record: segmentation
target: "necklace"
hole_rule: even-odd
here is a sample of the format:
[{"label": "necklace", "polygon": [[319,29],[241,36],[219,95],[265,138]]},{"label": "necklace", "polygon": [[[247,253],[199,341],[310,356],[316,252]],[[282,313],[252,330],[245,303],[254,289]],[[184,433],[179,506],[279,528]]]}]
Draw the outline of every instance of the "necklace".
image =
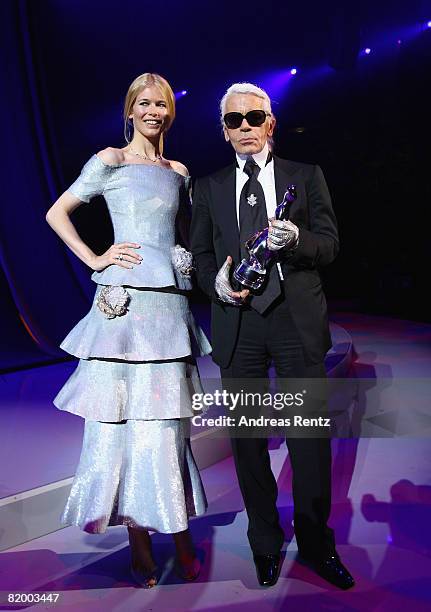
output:
[{"label": "necklace", "polygon": [[160,154],[155,157],[157,158],[153,159],[151,158],[134,150],[131,146],[130,148],[130,151],[134,154],[144,159],[146,159],[154,163],[155,163],[163,158],[162,157]]}]

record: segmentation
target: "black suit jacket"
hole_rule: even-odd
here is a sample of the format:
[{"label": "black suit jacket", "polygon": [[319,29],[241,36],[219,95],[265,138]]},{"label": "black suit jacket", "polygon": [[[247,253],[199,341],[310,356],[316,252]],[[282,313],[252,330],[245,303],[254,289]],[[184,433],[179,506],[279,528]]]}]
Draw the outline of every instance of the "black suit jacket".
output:
[{"label": "black suit jacket", "polygon": [[[274,155],[274,171],[277,202],[281,202],[288,184],[296,184],[297,198],[290,208],[290,220],[300,228],[298,247],[293,253],[278,251],[283,273],[285,293],[291,314],[302,340],[307,361],[312,364],[322,361],[331,344],[326,303],[318,269],[332,262],[338,253],[339,246],[337,224],[326,182],[319,166],[284,160]],[[218,271],[230,254],[233,258],[232,271],[240,260],[239,235],[236,212],[236,165],[232,164],[208,176],[196,180],[193,191],[191,234],[191,249],[195,259],[198,284],[211,299],[211,340],[213,348],[213,359],[221,367],[228,367],[233,353],[239,327],[240,308],[220,302],[214,288],[214,282]]]}]

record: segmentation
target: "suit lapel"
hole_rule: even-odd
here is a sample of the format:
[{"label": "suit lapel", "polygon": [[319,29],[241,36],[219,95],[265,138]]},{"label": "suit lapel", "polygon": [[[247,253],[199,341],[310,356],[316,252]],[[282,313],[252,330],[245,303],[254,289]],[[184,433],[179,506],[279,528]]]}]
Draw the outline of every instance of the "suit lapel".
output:
[{"label": "suit lapel", "polygon": [[223,233],[223,237],[230,254],[237,263],[240,258],[239,233],[236,210],[236,165],[232,164],[221,172],[217,177],[213,179],[211,187],[213,191],[213,199],[216,208],[215,213]]}]

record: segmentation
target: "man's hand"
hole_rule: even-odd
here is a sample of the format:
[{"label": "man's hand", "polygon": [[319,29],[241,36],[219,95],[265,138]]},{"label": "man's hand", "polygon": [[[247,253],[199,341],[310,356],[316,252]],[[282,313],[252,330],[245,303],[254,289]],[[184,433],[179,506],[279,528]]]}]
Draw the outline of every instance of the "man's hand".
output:
[{"label": "man's hand", "polygon": [[289,220],[285,221],[271,218],[268,233],[267,245],[270,250],[275,251],[279,250],[283,248],[290,249],[294,248],[298,244],[299,228]]},{"label": "man's hand", "polygon": [[218,272],[215,281],[215,289],[217,294],[222,301],[231,305],[240,306],[244,303],[245,298],[249,295],[249,289],[244,289],[238,292],[234,291],[230,283],[229,275],[232,262],[231,256],[228,256],[225,262]]}]

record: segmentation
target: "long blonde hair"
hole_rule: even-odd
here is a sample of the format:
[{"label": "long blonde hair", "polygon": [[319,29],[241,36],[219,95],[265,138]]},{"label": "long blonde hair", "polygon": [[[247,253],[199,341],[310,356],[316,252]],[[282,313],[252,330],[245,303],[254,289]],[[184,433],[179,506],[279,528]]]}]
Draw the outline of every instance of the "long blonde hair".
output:
[{"label": "long blonde hair", "polygon": [[[130,142],[130,138],[128,133],[129,115],[139,93],[144,87],[155,85],[160,91],[166,101],[168,114],[165,130],[165,133],[171,126],[175,117],[175,96],[172,89],[167,80],[158,74],[154,73],[143,73],[134,79],[129,88],[126,95],[123,114],[124,122],[124,134],[126,142]],[[160,141],[160,153],[163,154],[163,132]]]}]

